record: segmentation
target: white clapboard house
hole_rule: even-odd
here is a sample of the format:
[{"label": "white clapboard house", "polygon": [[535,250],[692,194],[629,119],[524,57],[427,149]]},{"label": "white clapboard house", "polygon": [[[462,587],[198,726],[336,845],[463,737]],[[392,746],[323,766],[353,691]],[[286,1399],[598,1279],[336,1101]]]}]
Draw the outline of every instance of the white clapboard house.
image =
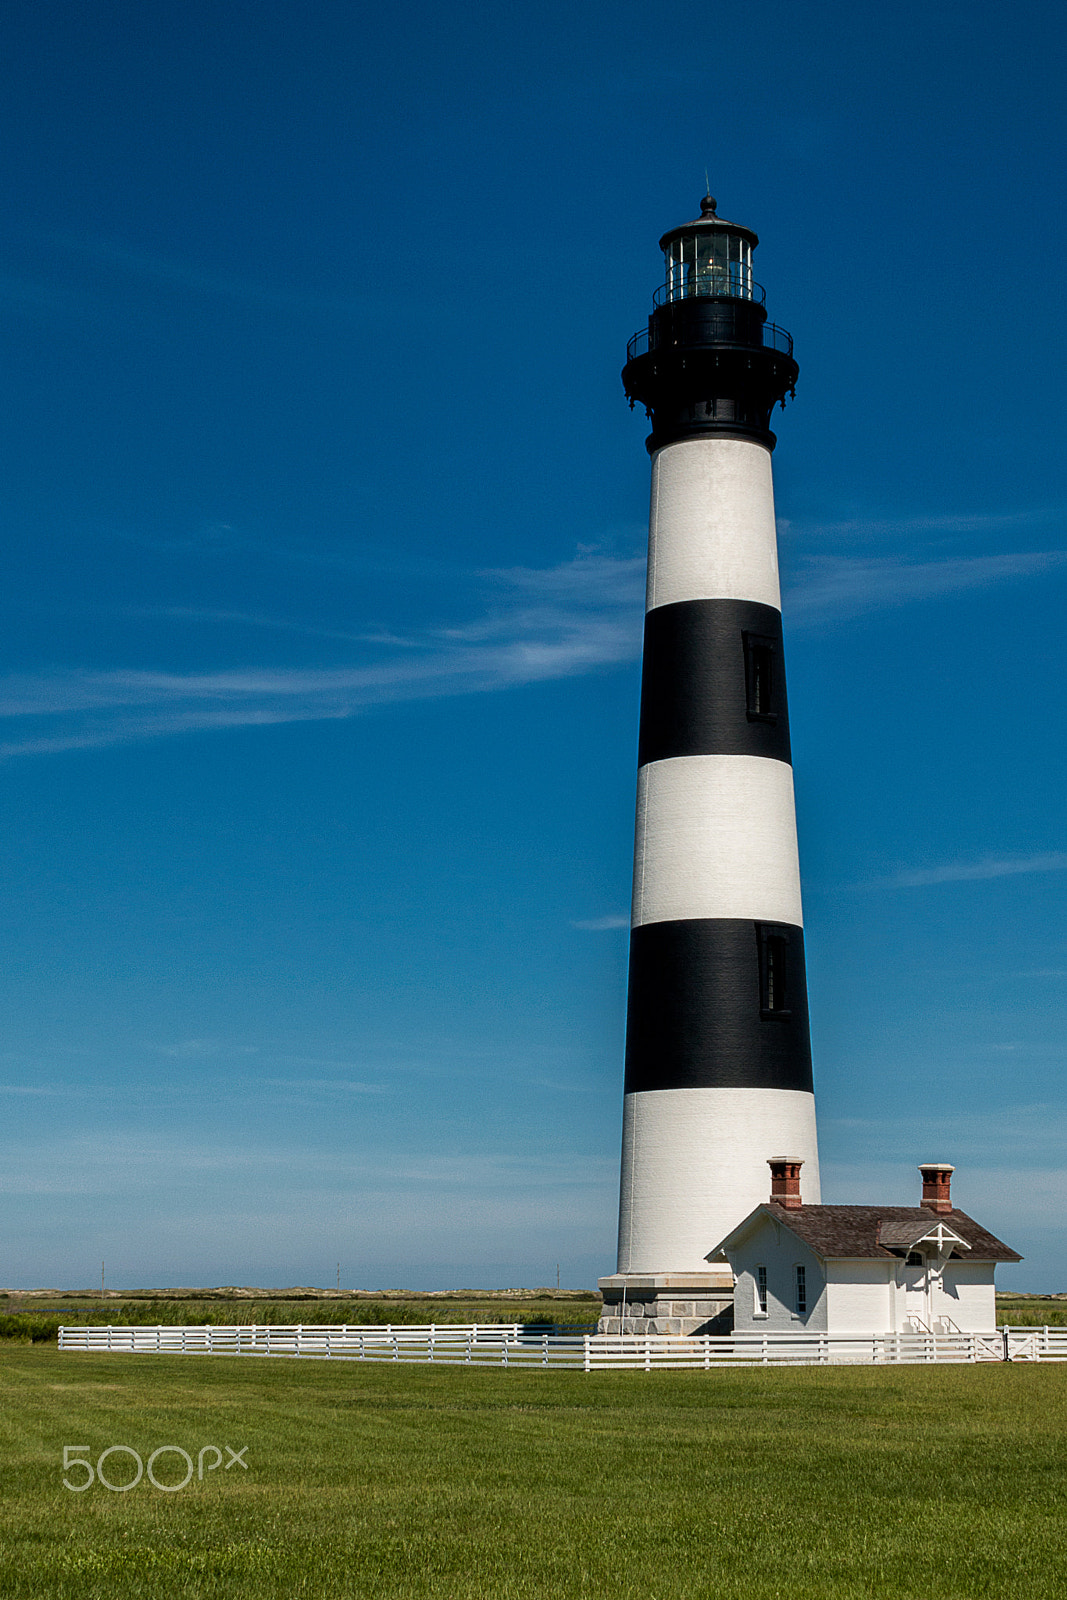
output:
[{"label": "white clapboard house", "polygon": [[950,1193],[951,1166],[939,1163],[920,1166],[923,1179],[922,1204],[913,1207],[802,1204],[799,1160],[771,1160],[771,1199],[751,1212],[706,1258],[710,1261],[727,1261],[734,1272],[734,1330],[739,1333],[812,1331],[836,1334],[905,1332],[993,1332],[996,1326],[994,1272],[997,1262],[1018,1262],[1022,1257],[952,1205]]}]

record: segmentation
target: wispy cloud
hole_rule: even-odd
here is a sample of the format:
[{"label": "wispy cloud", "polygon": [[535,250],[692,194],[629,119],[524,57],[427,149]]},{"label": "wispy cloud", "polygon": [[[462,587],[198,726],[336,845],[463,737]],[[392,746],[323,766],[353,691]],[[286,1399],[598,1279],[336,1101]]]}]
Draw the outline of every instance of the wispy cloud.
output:
[{"label": "wispy cloud", "polygon": [[585,1188],[599,1184],[614,1170],[614,1157],[577,1157],[567,1151],[533,1150],[526,1153],[472,1148],[443,1154],[401,1147],[377,1148],[365,1142],[353,1148],[316,1148],[297,1153],[290,1145],[248,1140],[238,1150],[229,1142],[214,1143],[156,1131],[149,1133],[119,1127],[92,1135],[78,1133],[42,1142],[38,1137],[11,1144],[0,1177],[0,1193],[54,1192],[61,1193],[134,1194],[166,1185],[195,1190],[204,1174],[217,1173],[242,1186],[248,1172],[259,1172],[270,1181],[279,1171],[301,1186],[342,1184],[349,1202],[359,1192],[395,1192],[411,1185],[470,1192],[495,1188],[506,1194],[511,1184],[567,1184]]},{"label": "wispy cloud", "polygon": [[[175,622],[202,620],[321,638],[352,646],[353,662],[331,667],[238,667],[182,673],[130,668],[99,670],[72,668],[0,678],[0,757],[55,753],[200,731],[347,718],[374,706],[503,690],[580,675],[633,661],[640,653],[644,559],[607,556],[594,549],[551,569],[513,568],[480,572],[486,603],[480,615],[434,628],[401,631],[387,626],[325,628],[250,612],[172,608],[167,613]],[[1056,550],[926,562],[821,556],[811,558],[786,599],[790,620],[797,626],[1067,569],[1067,551]],[[939,878],[910,881],[947,881],[952,876],[997,876],[987,865]],[[1004,866],[1000,872],[1051,869]]]},{"label": "wispy cloud", "polygon": [[623,914],[614,914],[586,920],[579,920],[572,922],[572,927],[585,931],[604,931],[628,928],[630,924],[630,916]]},{"label": "wispy cloud", "polygon": [[160,288],[225,300],[252,308],[275,312],[323,314],[352,321],[366,316],[371,304],[367,299],[322,293],[311,290],[284,289],[202,264],[164,256],[111,240],[57,234],[52,241],[75,258]]},{"label": "wispy cloud", "polygon": [[988,880],[1022,874],[1034,874],[1067,870],[1067,852],[1048,852],[1024,857],[988,857],[976,862],[949,862],[930,868],[902,871],[878,882],[883,886],[896,887],[927,887],[946,883]]},{"label": "wispy cloud", "polygon": [[195,1060],[204,1060],[219,1056],[248,1055],[257,1054],[257,1047],[248,1045],[235,1045],[211,1038],[191,1038],[172,1043],[155,1045],[151,1047],[155,1053],[176,1059]]},{"label": "wispy cloud", "polygon": [[957,592],[1063,570],[1067,565],[1067,549],[1030,552],[1015,552],[987,556],[919,562],[892,557],[858,558],[843,556],[810,556],[785,596],[784,606],[791,623],[800,626],[939,597]]},{"label": "wispy cloud", "polygon": [[584,554],[563,566],[542,571],[522,568],[482,574],[492,598],[486,613],[467,624],[430,630],[401,638],[384,633],[367,637],[365,648],[375,656],[358,664],[326,668],[237,668],[188,674],[128,669],[98,671],[72,669],[0,679],[0,723],[8,723],[7,737],[0,736],[0,757],[106,746],[185,732],[350,717],[369,707],[404,701],[491,692],[579,675],[635,659],[640,652],[642,561]]},{"label": "wispy cloud", "polygon": [[[958,1164],[954,1183],[980,1186],[975,1177],[976,1169],[992,1169],[1004,1164],[1020,1167],[1020,1195],[1027,1195],[1025,1168],[1058,1170],[1061,1182],[1067,1182],[1063,1153],[1067,1139],[1067,1109],[1055,1102],[1019,1103],[1010,1098],[982,1110],[949,1097],[943,1106],[934,1095],[915,1118],[901,1119],[888,1115],[850,1118],[826,1116],[820,1118],[820,1143],[825,1159],[837,1177],[836,1197],[858,1200],[869,1194],[888,1203],[895,1194],[905,1204],[917,1186],[916,1163],[921,1160],[947,1160]],[[847,1172],[847,1184],[840,1181]]]},{"label": "wispy cloud", "polygon": [[387,1093],[386,1085],[347,1080],[325,1079],[299,1079],[268,1078],[261,1081],[264,1085],[272,1088],[304,1094],[337,1094],[342,1096],[367,1094],[374,1095]]},{"label": "wispy cloud", "polygon": [[0,305],[17,310],[85,317],[88,301],[84,293],[58,285],[17,277],[7,273],[0,273]]},{"label": "wispy cloud", "polygon": [[956,512],[943,514],[888,517],[858,516],[834,520],[778,519],[779,534],[790,539],[846,539],[851,542],[892,542],[898,546],[915,541],[929,542],[931,536],[947,541],[960,536],[985,535],[1063,523],[1065,516],[1063,507],[1042,507],[1003,512]]},{"label": "wispy cloud", "polygon": [[408,641],[401,635],[388,630],[376,629],[365,630],[333,628],[266,614],[206,607],[166,606],[124,607],[121,615],[132,618],[168,620],[181,623],[231,624],[252,630],[280,633],[305,638],[352,644],[404,645]]}]

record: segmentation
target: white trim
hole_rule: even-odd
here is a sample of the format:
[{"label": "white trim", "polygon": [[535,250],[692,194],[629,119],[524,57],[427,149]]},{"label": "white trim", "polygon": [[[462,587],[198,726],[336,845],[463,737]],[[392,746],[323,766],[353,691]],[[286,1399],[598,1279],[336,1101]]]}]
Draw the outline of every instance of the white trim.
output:
[{"label": "white trim", "polygon": [[[909,1248],[915,1249],[918,1244],[929,1243],[935,1244],[940,1254],[951,1254],[951,1248],[958,1246],[968,1250],[972,1248],[968,1242],[943,1223],[939,1221],[937,1225],[914,1242]],[[947,1252],[945,1248],[946,1244],[950,1247]]]}]

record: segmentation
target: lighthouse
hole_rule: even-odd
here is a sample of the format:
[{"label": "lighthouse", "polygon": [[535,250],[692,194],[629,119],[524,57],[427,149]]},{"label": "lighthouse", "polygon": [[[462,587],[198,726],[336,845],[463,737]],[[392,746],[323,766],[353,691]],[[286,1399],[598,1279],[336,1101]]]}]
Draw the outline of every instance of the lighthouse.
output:
[{"label": "lighthouse", "polygon": [[767,320],[764,289],[752,276],[756,233],[718,217],[716,200],[706,195],[698,218],[662,236],[666,280],[655,293],[648,323],[630,340],[622,380],[631,405],[642,405],[650,421],[651,506],[640,720],[617,1273],[603,1280],[602,1331],[686,1333],[723,1326],[733,1295],[729,1269],[706,1259],[709,1250],[765,1198],[767,1161],[783,1157],[803,1163],[804,1202],[820,1201],[799,873],[772,480],[772,412],[793,394],[798,373],[791,335]]}]

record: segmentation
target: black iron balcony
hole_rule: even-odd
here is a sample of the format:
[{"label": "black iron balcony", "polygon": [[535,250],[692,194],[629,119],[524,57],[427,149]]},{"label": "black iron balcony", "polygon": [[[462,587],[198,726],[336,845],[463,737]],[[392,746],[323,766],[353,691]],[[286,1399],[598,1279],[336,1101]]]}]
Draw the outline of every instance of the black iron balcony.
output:
[{"label": "black iron balcony", "polygon": [[[669,348],[682,342],[676,339],[662,338],[660,328],[646,326],[633,335],[627,346],[627,358],[628,362],[653,350],[661,348]],[[789,332],[775,324],[765,323],[761,328],[763,348],[772,349],[791,357],[793,353],[793,339]],[[688,338],[685,342],[688,347],[700,348]]]}]

